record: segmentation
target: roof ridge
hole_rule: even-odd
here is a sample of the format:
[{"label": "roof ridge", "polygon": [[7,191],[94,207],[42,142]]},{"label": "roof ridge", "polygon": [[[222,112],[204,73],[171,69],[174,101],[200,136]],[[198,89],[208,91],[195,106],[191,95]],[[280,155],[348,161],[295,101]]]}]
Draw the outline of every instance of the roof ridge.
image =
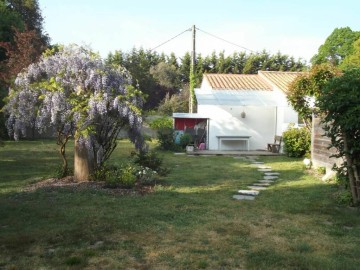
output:
[{"label": "roof ridge", "polygon": [[293,73],[295,74],[300,73],[304,73],[301,71],[268,71],[260,70],[259,69],[258,74],[261,73]]}]

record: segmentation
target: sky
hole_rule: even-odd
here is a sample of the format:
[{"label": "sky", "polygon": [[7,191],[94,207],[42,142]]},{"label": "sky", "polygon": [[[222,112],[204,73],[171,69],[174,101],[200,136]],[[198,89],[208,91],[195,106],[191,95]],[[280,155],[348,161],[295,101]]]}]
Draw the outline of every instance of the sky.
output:
[{"label": "sky", "polygon": [[[103,57],[116,50],[127,52],[134,48],[154,49],[160,53],[169,54],[173,51],[179,58],[192,49],[192,32],[185,30],[190,30],[194,24],[197,29],[196,34],[196,52],[204,56],[210,55],[213,51],[217,53],[224,51],[226,55],[243,51],[250,53],[265,50],[273,54],[277,52],[305,60],[308,62],[335,28],[349,27],[354,31],[360,31],[360,0],[245,0],[183,0],[179,1],[159,0],[38,0],[44,19],[44,28],[50,37],[52,43],[85,45],[100,53]],[[157,47],[168,40],[172,40],[161,46]],[[181,33],[178,37],[171,39]]]}]

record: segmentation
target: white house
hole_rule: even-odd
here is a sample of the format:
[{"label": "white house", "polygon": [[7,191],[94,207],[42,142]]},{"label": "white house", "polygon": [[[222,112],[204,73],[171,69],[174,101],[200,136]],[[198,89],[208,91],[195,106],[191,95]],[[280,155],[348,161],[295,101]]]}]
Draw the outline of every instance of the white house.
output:
[{"label": "white house", "polygon": [[[173,116],[176,129],[181,131],[187,129],[198,135],[197,143],[204,142],[208,150],[253,150],[266,149],[267,143],[273,142],[275,135],[281,135],[286,129],[290,123],[298,123],[298,115],[287,102],[286,95],[289,84],[301,73],[297,72],[283,72],[259,71],[257,75],[233,74],[204,74],[202,83],[200,89],[195,89],[195,93],[198,105],[196,114],[188,114],[174,113]],[[197,134],[197,130],[201,130],[201,134]]]}]

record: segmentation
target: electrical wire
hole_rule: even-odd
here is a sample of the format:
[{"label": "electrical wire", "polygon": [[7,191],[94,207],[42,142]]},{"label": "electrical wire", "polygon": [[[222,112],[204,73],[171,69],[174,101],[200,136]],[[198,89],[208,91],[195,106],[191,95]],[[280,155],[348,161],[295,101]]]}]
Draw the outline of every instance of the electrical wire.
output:
[{"label": "electrical wire", "polygon": [[[220,37],[203,30],[196,27],[195,29],[199,31],[215,38],[230,44],[234,46],[238,47],[251,52],[253,53],[257,53],[256,52],[250,49],[232,42],[224,39]],[[192,31],[192,28],[188,28],[175,36],[151,49],[149,50],[151,51],[155,50],[160,47],[173,40],[183,34],[189,31]]]},{"label": "electrical wire", "polygon": [[195,29],[198,30],[206,34],[218,39],[228,43],[235,46],[249,51],[253,53],[254,53],[256,52],[252,50],[242,46],[229,41],[217,36],[207,32],[198,28]]},{"label": "electrical wire", "polygon": [[189,29],[187,29],[175,36],[166,41],[151,49],[150,51],[152,51],[160,47],[176,38],[181,35],[184,34],[184,33],[192,30],[190,27]]}]

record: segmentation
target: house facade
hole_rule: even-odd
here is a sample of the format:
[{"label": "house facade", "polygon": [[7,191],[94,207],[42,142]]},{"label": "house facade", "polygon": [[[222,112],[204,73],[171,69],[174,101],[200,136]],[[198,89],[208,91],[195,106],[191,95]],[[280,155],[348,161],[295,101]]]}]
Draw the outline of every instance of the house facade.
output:
[{"label": "house facade", "polygon": [[238,74],[204,74],[202,83],[200,89],[195,89],[195,93],[197,101],[197,114],[174,114],[175,129],[180,130],[193,129],[196,134],[198,128],[195,123],[193,126],[184,126],[180,127],[179,122],[185,122],[189,118],[202,120],[201,130],[206,130],[206,134],[201,136],[197,143],[202,142],[206,144],[206,149],[213,150],[265,150],[268,143],[273,142],[275,135],[281,135],[287,128],[290,123],[298,123],[298,115],[287,102],[286,95],[289,84],[301,73],[297,72],[282,72],[260,71],[256,75]]}]

